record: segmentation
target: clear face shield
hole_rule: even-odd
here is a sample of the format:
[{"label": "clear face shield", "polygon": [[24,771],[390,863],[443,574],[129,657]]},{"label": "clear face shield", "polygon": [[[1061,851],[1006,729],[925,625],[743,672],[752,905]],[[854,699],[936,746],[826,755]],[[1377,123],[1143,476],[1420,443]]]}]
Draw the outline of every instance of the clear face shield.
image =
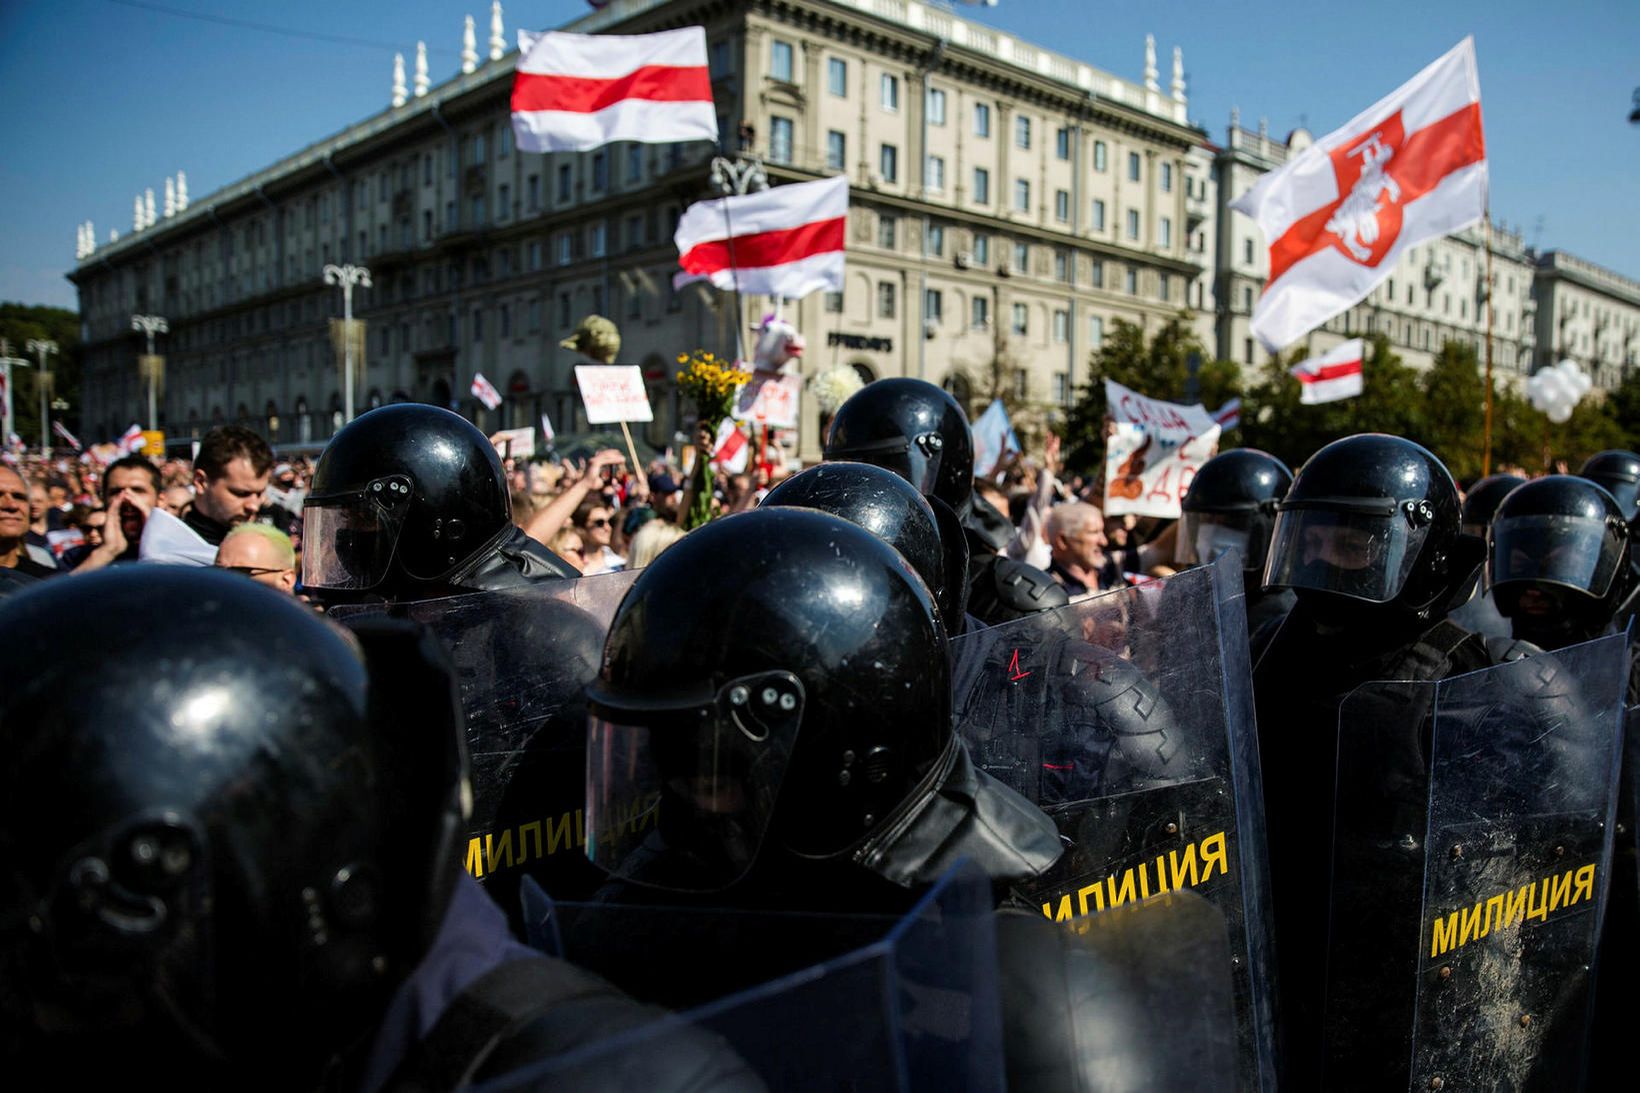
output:
[{"label": "clear face shield", "polygon": [[606,702],[595,693],[590,700],[586,796],[587,857],[614,877],[643,885],[680,891],[715,891],[732,885],[749,870],[771,826],[779,792],[788,770],[805,706],[802,683],[788,671],[771,671],[740,677],[723,685],[711,699],[697,704],[654,706]]},{"label": "clear face shield", "polygon": [[1240,556],[1242,569],[1250,570],[1263,569],[1264,538],[1253,535],[1254,514],[1186,511],[1181,514],[1175,549],[1175,562],[1181,566],[1207,565],[1233,550]]},{"label": "clear face shield", "polygon": [[1282,503],[1276,519],[1265,576],[1265,586],[1319,591],[1372,603],[1389,603],[1397,598],[1413,570],[1428,532],[1427,512],[1416,504],[1403,505],[1391,500],[1329,499]]},{"label": "clear face shield", "polygon": [[1624,524],[1616,535],[1604,520],[1566,515],[1531,515],[1495,521],[1491,529],[1488,568],[1489,587],[1495,587],[1512,582],[1528,582],[1561,586],[1602,600],[1607,595],[1622,560],[1628,530]]},{"label": "clear face shield", "polygon": [[303,509],[302,581],[305,587],[340,590],[369,590],[386,578],[394,556],[413,488],[409,478],[401,474],[373,480],[360,490],[308,498]]}]

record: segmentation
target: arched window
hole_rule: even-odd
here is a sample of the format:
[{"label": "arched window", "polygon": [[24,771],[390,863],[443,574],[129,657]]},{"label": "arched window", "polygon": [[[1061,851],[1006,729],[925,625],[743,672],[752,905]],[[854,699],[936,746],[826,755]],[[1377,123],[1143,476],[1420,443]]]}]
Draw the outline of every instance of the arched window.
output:
[{"label": "arched window", "polygon": [[305,445],[313,443],[313,421],[308,402],[304,396],[296,400],[294,410],[296,421],[297,442]]},{"label": "arched window", "polygon": [[863,361],[854,361],[849,364],[860,377],[863,383],[868,384],[875,381],[877,377],[874,367],[870,363]]}]

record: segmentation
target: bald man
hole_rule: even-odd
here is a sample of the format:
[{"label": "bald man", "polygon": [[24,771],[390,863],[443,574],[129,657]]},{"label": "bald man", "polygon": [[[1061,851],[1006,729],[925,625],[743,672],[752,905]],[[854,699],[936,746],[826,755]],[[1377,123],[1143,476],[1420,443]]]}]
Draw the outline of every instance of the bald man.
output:
[{"label": "bald man", "polygon": [[278,529],[262,524],[246,523],[237,526],[227,533],[218,550],[214,565],[241,573],[260,583],[289,594],[294,594],[296,580],[295,555],[291,539]]}]

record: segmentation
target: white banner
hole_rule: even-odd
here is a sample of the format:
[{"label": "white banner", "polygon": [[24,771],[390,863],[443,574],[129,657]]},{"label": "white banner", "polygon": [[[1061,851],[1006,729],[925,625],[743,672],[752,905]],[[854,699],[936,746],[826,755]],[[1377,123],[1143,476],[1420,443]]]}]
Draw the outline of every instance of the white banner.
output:
[{"label": "white banner", "polygon": [[589,424],[606,424],[620,422],[650,422],[653,418],[640,365],[576,365],[575,370],[576,379],[585,407]]},{"label": "white banner", "polygon": [[756,371],[748,382],[740,389],[733,412],[736,419],[774,428],[797,428],[798,424],[802,378],[795,374],[783,374],[765,371]]},{"label": "white banner", "polygon": [[534,426],[523,427],[500,430],[493,434],[490,439],[502,456],[522,460],[534,457],[536,447]]},{"label": "white banner", "polygon": [[1105,383],[1109,415],[1114,423],[1106,445],[1106,469],[1105,516],[1130,514],[1175,519],[1182,514],[1181,501],[1200,466],[1216,454],[1221,427],[1201,404],[1187,406],[1149,398],[1108,379]]}]

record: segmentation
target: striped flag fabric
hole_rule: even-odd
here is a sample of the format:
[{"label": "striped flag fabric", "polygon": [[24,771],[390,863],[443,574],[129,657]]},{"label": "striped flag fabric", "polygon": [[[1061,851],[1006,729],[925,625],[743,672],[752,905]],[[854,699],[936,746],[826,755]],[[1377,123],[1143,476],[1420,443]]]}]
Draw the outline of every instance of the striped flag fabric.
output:
[{"label": "striped flag fabric", "polygon": [[480,400],[487,409],[493,411],[501,405],[502,397],[492,383],[479,372],[475,373],[470,389],[471,394]]},{"label": "striped flag fabric", "polygon": [[65,427],[61,421],[53,421],[52,425],[53,431],[77,452],[83,450],[83,444]]},{"label": "striped flag fabric", "polygon": [[122,455],[130,454],[145,448],[146,440],[140,425],[133,423],[120,437],[117,444]]},{"label": "striped flag fabric", "polygon": [[541,415],[541,427],[544,447],[550,449],[555,439],[555,432],[550,421],[549,416],[544,410]]},{"label": "striped flag fabric", "polygon": [[1273,353],[1360,301],[1392,273],[1405,250],[1480,220],[1487,205],[1488,172],[1473,38],[1467,38],[1374,106],[1296,155],[1281,169],[1266,175],[1230,206],[1257,220],[1269,244],[1269,278],[1253,314],[1251,330]]},{"label": "striped flag fabric", "polygon": [[518,31],[519,51],[511,102],[516,147],[528,152],[587,151],[618,140],[660,143],[718,139],[718,128],[708,68],[705,28],[693,26],[646,35],[585,35],[560,32]]},{"label": "striped flag fabric", "polygon": [[1213,418],[1221,428],[1222,433],[1239,426],[1242,401],[1240,396],[1229,400],[1213,413]]},{"label": "striped flag fabric", "polygon": [[748,465],[750,453],[750,445],[745,434],[739,427],[739,423],[732,418],[726,418],[720,424],[716,434],[711,462],[728,473],[743,473]]},{"label": "striped flag fabric", "polygon": [[1363,369],[1364,339],[1356,338],[1343,343],[1321,356],[1305,360],[1292,368],[1291,373],[1299,380],[1301,387],[1301,403],[1306,404],[1320,404],[1361,395],[1363,390]]},{"label": "striped flag fabric", "polygon": [[696,203],[681,216],[675,235],[682,275],[677,280],[707,279],[719,289],[799,298],[815,290],[843,291],[848,185],[845,175],[816,181],[786,185],[755,193]]}]

